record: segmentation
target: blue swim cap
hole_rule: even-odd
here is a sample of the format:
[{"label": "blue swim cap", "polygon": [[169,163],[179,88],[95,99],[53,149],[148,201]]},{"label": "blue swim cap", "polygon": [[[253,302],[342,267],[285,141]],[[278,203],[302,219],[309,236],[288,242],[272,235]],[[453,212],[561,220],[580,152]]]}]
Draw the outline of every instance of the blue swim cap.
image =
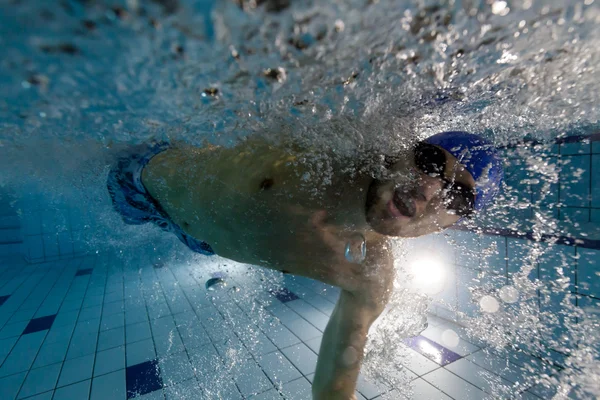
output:
[{"label": "blue swim cap", "polygon": [[438,146],[444,149],[456,157],[461,164],[465,166],[467,170],[473,177],[476,183],[476,188],[475,210],[482,210],[489,206],[496,195],[499,193],[504,175],[502,164],[502,160],[498,157],[498,152],[492,144],[478,135],[456,131],[454,132],[443,132],[435,135],[424,140],[424,142]]}]

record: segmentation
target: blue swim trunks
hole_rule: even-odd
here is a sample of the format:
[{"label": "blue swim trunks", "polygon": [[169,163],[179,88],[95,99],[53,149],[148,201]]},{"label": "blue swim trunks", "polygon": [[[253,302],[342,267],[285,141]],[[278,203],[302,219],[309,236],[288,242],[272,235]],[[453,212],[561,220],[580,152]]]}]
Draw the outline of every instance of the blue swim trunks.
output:
[{"label": "blue swim trunks", "polygon": [[206,243],[198,240],[185,233],[178,225],[173,222],[161,206],[147,191],[143,185],[141,179],[142,171],[152,157],[169,148],[168,143],[155,143],[135,146],[126,153],[120,156],[116,165],[111,170],[108,176],[107,185],[114,207],[120,214],[126,224],[137,225],[152,222],[165,231],[174,233],[179,239],[193,251],[206,255],[214,255],[212,248]]}]

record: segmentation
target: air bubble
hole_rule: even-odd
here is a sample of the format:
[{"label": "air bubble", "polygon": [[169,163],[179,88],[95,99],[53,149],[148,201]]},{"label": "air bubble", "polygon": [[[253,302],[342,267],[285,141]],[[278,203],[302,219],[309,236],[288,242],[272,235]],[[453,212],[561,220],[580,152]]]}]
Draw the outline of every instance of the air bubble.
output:
[{"label": "air bubble", "polygon": [[479,303],[482,310],[483,311],[489,313],[494,313],[498,311],[500,306],[498,300],[494,297],[487,295],[481,298]]},{"label": "air bubble", "polygon": [[442,341],[445,346],[450,347],[454,347],[458,346],[460,339],[457,333],[451,329],[448,329],[442,332]]},{"label": "air bubble", "polygon": [[501,288],[499,292],[499,297],[506,303],[512,304],[513,303],[517,302],[519,299],[519,293],[517,289],[510,285],[506,285]]},{"label": "air bubble", "polygon": [[350,262],[359,264],[363,262],[366,256],[366,241],[363,235],[359,233],[354,233],[346,244],[345,251],[345,258]]}]

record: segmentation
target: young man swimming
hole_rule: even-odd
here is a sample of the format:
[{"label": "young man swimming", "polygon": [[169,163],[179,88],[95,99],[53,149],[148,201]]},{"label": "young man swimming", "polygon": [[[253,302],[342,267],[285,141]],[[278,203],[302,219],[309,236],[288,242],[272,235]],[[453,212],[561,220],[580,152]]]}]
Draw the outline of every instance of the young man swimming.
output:
[{"label": "young man swimming", "polygon": [[[312,390],[314,399],[353,399],[369,328],[384,309],[390,296],[394,279],[393,259],[388,241],[389,237],[415,237],[441,231],[489,205],[499,190],[503,175],[501,162],[494,148],[481,137],[463,132],[444,132],[417,143],[411,151],[386,164],[386,176],[377,178],[367,173],[348,172],[341,165],[334,169],[330,184],[322,185],[302,156],[255,139],[242,142],[234,148],[212,147],[200,148],[159,144],[145,147],[145,153],[123,156],[109,175],[108,186],[113,203],[125,222],[131,224],[154,222],[163,229],[175,233],[191,250],[208,255],[216,254],[239,262],[257,265],[315,279],[342,288],[341,293],[323,336]],[[364,238],[365,257],[348,257],[347,244],[357,237]],[[313,188],[324,187],[316,195]]]}]

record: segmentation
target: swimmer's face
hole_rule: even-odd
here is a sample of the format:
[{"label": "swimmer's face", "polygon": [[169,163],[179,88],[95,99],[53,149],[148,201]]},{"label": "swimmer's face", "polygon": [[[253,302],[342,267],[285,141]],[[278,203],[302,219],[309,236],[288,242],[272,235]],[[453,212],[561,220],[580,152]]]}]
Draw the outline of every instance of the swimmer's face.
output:
[{"label": "swimmer's face", "polygon": [[[389,175],[382,179],[374,179],[368,190],[366,206],[366,218],[371,227],[380,234],[403,237],[416,237],[440,231],[456,223],[466,211],[472,207],[475,183],[473,177],[453,155],[440,147],[422,144],[423,151],[418,145],[416,150],[403,157],[388,168]],[[430,169],[423,167],[422,159],[427,162],[433,160],[433,165],[439,165],[440,169],[432,173]]]}]

